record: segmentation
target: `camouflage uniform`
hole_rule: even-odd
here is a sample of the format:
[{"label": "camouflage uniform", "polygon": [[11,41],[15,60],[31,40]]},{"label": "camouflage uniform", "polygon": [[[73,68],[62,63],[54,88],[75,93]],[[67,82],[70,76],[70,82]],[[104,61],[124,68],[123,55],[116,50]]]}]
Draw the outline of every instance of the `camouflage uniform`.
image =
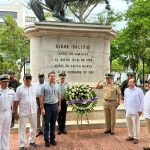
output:
[{"label": "camouflage uniform", "polygon": [[8,85],[9,88],[14,90],[16,92],[17,87],[20,86],[20,82],[19,82],[15,79],[11,80],[13,81],[9,81],[9,87]]},{"label": "camouflage uniform", "polygon": [[123,81],[121,85],[121,94],[123,98],[124,96],[124,92],[127,87],[128,89],[128,79],[124,81]]},{"label": "camouflage uniform", "polygon": [[121,94],[123,98],[124,96],[124,92],[127,87],[128,89],[128,83],[129,79],[134,78],[135,74],[133,72],[129,72],[127,73],[128,79],[124,80],[121,85]]},{"label": "camouflage uniform", "polygon": [[[17,87],[21,85],[22,84],[15,79],[11,79],[13,80],[9,80],[9,85],[7,86],[11,89],[12,89],[16,92]],[[13,70],[9,70],[8,73],[9,75],[13,75],[14,77],[15,72]],[[15,126],[14,125],[14,122],[15,120],[13,115],[12,114],[12,118],[11,127]]]}]

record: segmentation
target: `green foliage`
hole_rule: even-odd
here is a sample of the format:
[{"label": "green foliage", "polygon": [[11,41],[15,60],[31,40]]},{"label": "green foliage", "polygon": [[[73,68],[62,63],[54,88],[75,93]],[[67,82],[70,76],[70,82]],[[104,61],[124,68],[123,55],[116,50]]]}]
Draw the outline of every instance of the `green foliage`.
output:
[{"label": "green foliage", "polygon": [[130,6],[125,15],[126,20],[127,22],[127,26],[123,30],[118,33],[118,37],[113,41],[112,46],[112,59],[116,59],[116,56],[122,63],[124,67],[124,68],[128,69],[128,68],[132,69],[133,72],[138,72],[139,68],[139,63],[144,59],[146,64],[147,63],[150,62],[149,56],[150,50],[149,52],[150,44],[149,40],[150,38],[150,29],[149,31],[150,23],[150,1],[148,0],[135,0],[137,1],[133,1],[132,5]]},{"label": "green foliage", "polygon": [[70,3],[69,4],[69,9],[73,14],[79,21],[81,23],[85,22],[85,21],[95,7],[99,4],[104,2],[104,0],[86,0],[82,1],[78,1]]},{"label": "green foliage", "polygon": [[98,18],[99,24],[103,25],[107,25],[114,26],[114,24],[116,21],[120,21],[123,20],[123,14],[120,12],[114,12],[116,11],[112,9],[109,11],[106,10],[101,13],[98,14]]},{"label": "green foliage", "polygon": [[[143,72],[143,63],[142,60],[139,64],[138,69],[138,78],[142,78]],[[149,74],[150,73],[150,69],[149,65],[145,64],[144,65],[144,72],[145,74]]]},{"label": "green foliage", "polygon": [[119,60],[121,59],[116,59],[112,61],[112,71],[121,73],[122,71],[123,73],[124,69],[122,61]]},{"label": "green foliage", "polygon": [[[23,66],[24,59],[25,59],[29,57],[29,40],[24,36],[24,32],[22,28],[18,27],[16,21],[11,17],[13,16],[8,16],[4,19],[4,23],[0,26],[0,53],[2,54],[3,58],[3,63],[6,67],[7,65],[6,69],[12,68],[13,69],[18,73],[18,77],[20,80],[20,76]],[[19,62],[21,63],[18,63]]]}]

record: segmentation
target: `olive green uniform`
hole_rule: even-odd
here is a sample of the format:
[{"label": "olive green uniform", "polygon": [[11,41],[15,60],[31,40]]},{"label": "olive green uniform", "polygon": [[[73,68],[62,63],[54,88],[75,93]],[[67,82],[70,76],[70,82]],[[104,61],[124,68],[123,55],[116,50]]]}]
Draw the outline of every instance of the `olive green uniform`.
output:
[{"label": "olive green uniform", "polygon": [[117,98],[121,95],[121,92],[119,86],[115,84],[105,84],[103,85],[104,101],[105,101],[104,104],[105,121],[106,125],[106,131],[109,131],[114,132],[115,125],[116,119],[116,110],[118,106]]}]

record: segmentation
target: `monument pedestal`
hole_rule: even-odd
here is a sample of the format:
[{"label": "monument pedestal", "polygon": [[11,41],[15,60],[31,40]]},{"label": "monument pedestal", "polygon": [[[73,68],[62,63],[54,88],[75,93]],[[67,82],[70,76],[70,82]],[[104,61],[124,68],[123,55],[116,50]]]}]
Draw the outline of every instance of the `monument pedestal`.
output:
[{"label": "monument pedestal", "polygon": [[[92,24],[63,23],[51,22],[37,22],[32,26],[26,27],[25,31],[25,35],[30,39],[30,71],[33,77],[33,82],[37,82],[37,75],[40,73],[44,73],[46,77],[47,82],[47,74],[51,71],[55,71],[57,77],[60,72],[64,71],[67,75],[66,80],[69,84],[81,83],[79,84],[88,84],[92,87],[95,87],[97,82],[101,80],[105,79],[105,73],[110,73],[110,46],[111,42],[115,37],[115,33],[110,26],[103,26]],[[91,118],[100,119],[99,115],[94,111],[89,117]],[[96,90],[96,92],[100,98],[99,106],[103,97],[98,94],[101,92]],[[72,120],[76,120],[73,113],[67,112],[71,115]]]},{"label": "monument pedestal", "polygon": [[67,76],[67,80],[70,84],[79,83],[88,84],[91,86],[95,86],[96,82],[105,78],[104,74],[110,72],[110,60],[109,62],[110,54],[110,48],[111,40],[115,38],[115,32],[111,30],[111,26],[103,26],[92,24],[84,24],[68,23],[46,22],[37,22],[32,26],[26,27],[25,31],[25,35],[30,38],[30,63],[31,61],[30,68],[31,73],[33,76],[33,83],[37,80],[38,73],[45,73],[46,77],[50,71],[55,71],[57,76],[62,71],[66,72]]}]

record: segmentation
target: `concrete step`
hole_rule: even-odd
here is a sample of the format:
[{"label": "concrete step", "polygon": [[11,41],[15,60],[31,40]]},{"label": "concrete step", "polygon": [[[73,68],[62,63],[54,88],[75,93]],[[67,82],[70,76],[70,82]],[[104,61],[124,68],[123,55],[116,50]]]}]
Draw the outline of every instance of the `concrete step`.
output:
[{"label": "concrete step", "polygon": [[[89,127],[88,124],[87,120],[84,120],[83,118],[82,122],[82,126],[81,124],[81,120],[79,120],[78,125],[78,129],[87,129],[91,128],[92,129],[105,128],[105,121],[103,120],[89,120]],[[66,126],[67,130],[70,129],[68,130],[72,130],[76,129],[77,125],[77,120],[73,120],[75,121],[66,121]],[[126,119],[117,119],[116,122],[116,127],[120,128],[122,127],[126,127]],[[140,126],[142,127],[144,126],[145,128],[146,124],[144,117],[140,117]],[[11,127],[11,132],[17,131],[19,126],[20,125],[16,124],[15,125],[12,129]],[[27,130],[28,130],[30,126],[28,122],[27,126]],[[56,125],[57,127],[57,122]]]},{"label": "concrete step", "polygon": [[[89,120],[99,120],[99,119],[103,120],[105,119],[104,116],[104,111],[103,106],[98,106],[93,110],[94,111],[89,114],[88,115]],[[77,119],[77,115],[76,112],[73,112],[71,107],[68,107],[67,112],[66,120],[69,121],[73,121]],[[117,112],[116,116],[117,118],[118,119],[124,119],[125,117],[125,113],[124,106],[122,104],[118,107]]]},{"label": "concrete step", "polygon": [[[90,128],[95,128],[93,129],[100,128],[105,128],[105,120],[89,120],[89,122]],[[120,127],[127,127],[126,123],[126,119],[117,119],[116,122],[116,127],[122,128]],[[68,129],[75,129],[77,125],[77,121],[67,121],[66,124]],[[82,120],[82,125],[80,120],[79,122],[78,125],[78,128],[82,129],[82,128],[84,129],[89,128],[88,126],[88,122],[86,120]],[[144,118],[142,116],[140,119],[140,126],[146,126],[146,123]]]}]

